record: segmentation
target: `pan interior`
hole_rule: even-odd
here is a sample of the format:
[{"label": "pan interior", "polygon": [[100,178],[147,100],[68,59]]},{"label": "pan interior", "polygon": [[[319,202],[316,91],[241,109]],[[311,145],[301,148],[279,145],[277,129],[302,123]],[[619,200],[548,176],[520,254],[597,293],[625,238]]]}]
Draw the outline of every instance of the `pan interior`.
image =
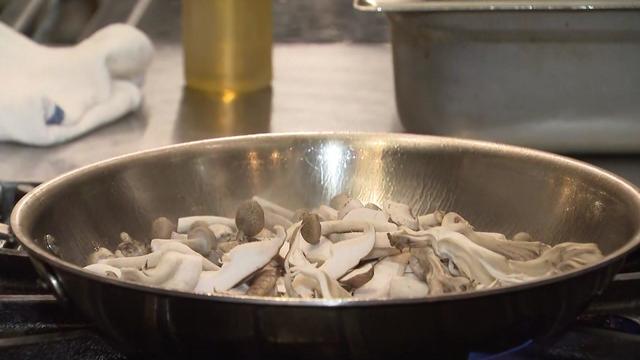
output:
[{"label": "pan interior", "polygon": [[150,225],[154,218],[164,216],[174,220],[182,216],[214,214],[232,216],[239,202],[256,194],[293,209],[326,203],[335,194],[345,192],[366,202],[382,203],[387,199],[408,203],[418,215],[438,209],[456,211],[469,220],[478,230],[500,232],[510,235],[526,230],[536,239],[552,244],[565,241],[596,242],[607,255],[628,244],[638,231],[638,197],[635,191],[612,177],[558,157],[511,147],[439,138],[399,135],[335,135],[246,137],[195,143],[136,154],[90,167],[53,181],[36,192],[23,207],[20,223],[24,235],[43,247],[45,234],[53,235],[60,255],[66,261],[83,266],[88,255],[98,247],[115,248],[123,231],[140,240],[149,241]]}]

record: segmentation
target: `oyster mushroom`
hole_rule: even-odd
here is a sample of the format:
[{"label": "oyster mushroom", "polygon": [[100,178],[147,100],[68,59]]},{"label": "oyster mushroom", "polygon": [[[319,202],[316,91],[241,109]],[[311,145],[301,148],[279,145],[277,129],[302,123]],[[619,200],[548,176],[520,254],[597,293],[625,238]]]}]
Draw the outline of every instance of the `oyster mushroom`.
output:
[{"label": "oyster mushroom", "polygon": [[418,216],[418,225],[421,230],[425,230],[429,228],[441,225],[445,214],[445,212],[437,210],[429,214]]},{"label": "oyster mushroom", "polygon": [[320,240],[322,234],[321,227],[321,223],[318,214],[303,214],[302,221],[300,230],[300,234],[305,240],[305,241],[311,244],[317,244]]},{"label": "oyster mushroom", "polygon": [[374,274],[370,281],[369,281],[354,291],[354,297],[363,298],[384,298],[388,297],[392,279],[397,276],[401,276],[404,272],[406,266],[411,254],[406,253],[384,258],[374,266]]},{"label": "oyster mushroom", "polygon": [[256,296],[270,296],[275,292],[275,288],[278,277],[278,272],[276,268],[272,266],[267,265],[255,275],[246,294]]},{"label": "oyster mushroom", "polygon": [[158,217],[152,222],[151,229],[151,239],[155,238],[166,239],[170,238],[172,233],[177,230],[177,226],[172,221],[165,217]]},{"label": "oyster mushroom", "polygon": [[464,291],[472,287],[470,280],[464,277],[455,277],[450,275],[445,268],[440,260],[431,248],[413,248],[410,252],[413,257],[409,260],[409,264],[413,270],[414,274],[419,277],[424,279],[428,285],[428,294],[435,295],[454,292]]},{"label": "oyster mushroom", "polygon": [[252,199],[253,200],[260,204],[263,209],[270,211],[284,218],[289,219],[293,218],[294,212],[282,206],[258,196],[253,196]]},{"label": "oyster mushroom", "polygon": [[189,217],[183,217],[178,219],[177,228],[177,232],[182,233],[187,232],[194,222],[200,221],[205,222],[209,225],[220,224],[228,226],[234,229],[236,229],[235,219],[219,216],[191,216]]},{"label": "oyster mushroom", "polygon": [[203,258],[198,255],[190,255],[172,251],[163,253],[161,259],[156,267],[141,270],[136,268],[121,268],[122,279],[138,282],[148,285],[161,286],[168,289],[183,291],[193,291],[198,283],[203,266],[202,263]]},{"label": "oyster mushroom", "polygon": [[391,279],[389,289],[389,298],[415,298],[426,297],[429,293],[429,286],[423,281],[409,275],[405,275],[403,276],[396,276]]},{"label": "oyster mushroom", "polygon": [[285,230],[280,226],[275,226],[276,235],[273,237],[254,242],[244,243],[233,248],[227,255],[226,260],[223,259],[223,264],[213,281],[213,289],[217,292],[228,290],[237,284],[242,280],[267,264],[275,256],[285,240],[286,234]]},{"label": "oyster mushroom", "polygon": [[418,224],[418,220],[413,214],[410,207],[408,205],[392,201],[388,201],[384,206],[385,212],[389,215],[391,222],[392,222],[400,226],[404,226],[412,230],[417,231],[419,228]]},{"label": "oyster mushroom", "polygon": [[[463,220],[458,222],[452,222],[443,226],[460,233],[464,235],[475,243],[479,245],[513,260],[530,260],[538,257],[546,250],[550,247],[544,243],[533,241],[529,241],[507,240],[504,235],[497,233],[478,232],[474,231],[471,225],[467,221]],[[461,219],[460,215],[455,214]]]},{"label": "oyster mushroom", "polygon": [[366,283],[372,278],[374,273],[374,269],[373,264],[370,262],[359,267],[354,269],[339,279],[340,283],[343,284],[352,289],[356,289],[362,286]]},{"label": "oyster mushroom", "polygon": [[332,256],[325,261],[320,268],[332,279],[336,279],[342,276],[348,271],[357,265],[363,257],[364,257],[372,250],[375,243],[375,231],[372,225],[368,224],[362,236],[355,238],[349,239],[333,244],[332,251]]},{"label": "oyster mushroom", "polygon": [[112,258],[116,256],[109,250],[103,247],[100,247],[94,252],[89,256],[87,260],[89,264],[94,264],[103,259]]},{"label": "oyster mushroom", "polygon": [[265,216],[264,211],[258,202],[254,200],[249,200],[240,204],[236,212],[235,222],[239,235],[241,234],[245,236],[250,237],[257,235],[264,228],[265,222]]},{"label": "oyster mushroom", "polygon": [[347,213],[341,220],[348,221],[362,221],[372,223],[384,223],[388,222],[388,217],[383,211],[377,210],[373,210],[362,207],[360,208],[356,208]]},{"label": "oyster mushroom", "polygon": [[104,276],[114,278],[121,278],[121,272],[118,268],[105,264],[95,263],[85,266],[84,269],[93,273]]}]

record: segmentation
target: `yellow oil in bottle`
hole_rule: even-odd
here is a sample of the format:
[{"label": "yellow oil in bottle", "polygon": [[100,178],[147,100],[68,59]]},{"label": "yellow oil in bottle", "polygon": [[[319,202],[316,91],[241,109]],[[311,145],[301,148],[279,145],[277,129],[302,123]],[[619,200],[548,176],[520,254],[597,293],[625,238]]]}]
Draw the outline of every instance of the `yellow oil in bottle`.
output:
[{"label": "yellow oil in bottle", "polygon": [[272,78],[271,50],[272,46],[272,13],[271,0],[182,0],[182,37],[184,53],[184,67],[187,86],[203,90],[221,92],[231,96],[235,93],[256,90],[270,85]]}]

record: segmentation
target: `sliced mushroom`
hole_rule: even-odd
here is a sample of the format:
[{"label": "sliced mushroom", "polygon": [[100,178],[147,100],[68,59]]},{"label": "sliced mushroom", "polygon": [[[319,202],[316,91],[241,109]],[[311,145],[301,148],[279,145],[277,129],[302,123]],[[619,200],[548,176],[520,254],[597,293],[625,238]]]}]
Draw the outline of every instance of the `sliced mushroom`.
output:
[{"label": "sliced mushroom", "polygon": [[397,225],[388,222],[378,223],[369,223],[362,221],[354,221],[336,220],[334,221],[325,221],[321,222],[322,231],[322,235],[326,236],[330,234],[337,233],[362,232],[369,224],[374,226],[376,232],[391,232],[397,230]]},{"label": "sliced mushroom", "polygon": [[248,200],[239,205],[236,212],[235,223],[239,233],[248,237],[252,237],[258,234],[265,227],[265,215],[264,211],[258,202],[254,200]]},{"label": "sliced mushroom", "polygon": [[183,217],[178,219],[177,232],[182,233],[186,233],[194,222],[201,221],[205,222],[209,225],[220,224],[228,226],[234,229],[236,229],[235,219],[225,217],[217,216],[191,216],[189,217]]},{"label": "sliced mushroom", "polygon": [[333,255],[334,249],[333,251],[334,244],[330,240],[325,237],[321,237],[321,238],[317,244],[310,244],[304,240],[300,242],[301,249],[305,256],[310,262],[319,263],[323,263]]},{"label": "sliced mushroom", "polygon": [[253,196],[252,200],[253,200],[259,203],[263,209],[265,209],[277,214],[287,219],[291,219],[294,212],[282,206],[270,201],[263,198],[257,196]]},{"label": "sliced mushroom", "polygon": [[352,289],[356,289],[362,286],[373,278],[374,270],[373,263],[369,262],[359,267],[354,269],[339,279],[340,283],[341,283]]},{"label": "sliced mushroom", "polygon": [[177,226],[172,221],[165,217],[159,217],[154,220],[151,226],[151,238],[153,239],[155,238],[166,239],[170,238],[171,234],[177,230]]},{"label": "sliced mushroom", "polygon": [[381,247],[383,248],[374,247],[366,256],[361,259],[363,261],[369,260],[373,260],[396,255],[400,254],[401,252],[400,250],[394,247]]},{"label": "sliced mushroom", "polygon": [[400,226],[404,226],[412,230],[417,231],[419,228],[418,224],[418,220],[413,214],[410,207],[408,205],[392,201],[385,202],[384,210],[389,216],[392,222]]},{"label": "sliced mushroom", "polygon": [[190,255],[172,251],[163,253],[162,254],[161,260],[156,267],[141,270],[136,268],[121,268],[122,279],[138,282],[148,285],[161,286],[168,289],[183,291],[193,291],[197,285],[203,267],[202,262],[202,257],[198,255]]},{"label": "sliced mushroom", "polygon": [[[375,232],[375,242],[374,247],[379,248],[387,248],[392,247],[389,240],[387,232]],[[361,236],[363,232],[350,232],[346,233],[338,233],[330,234],[328,237],[331,241],[336,242],[342,241],[348,239]]]},{"label": "sliced mushroom", "polygon": [[213,288],[216,292],[225,291],[231,288],[237,284],[242,280],[267,264],[278,252],[285,240],[286,234],[284,229],[279,226],[275,226],[276,236],[264,240],[242,244],[235,247],[227,254],[227,258],[214,280]]},{"label": "sliced mushroom", "polygon": [[391,279],[389,289],[389,298],[417,298],[424,297],[428,296],[429,292],[429,286],[423,281],[419,280],[414,277],[405,275],[403,276],[396,276]]},{"label": "sliced mushroom", "polygon": [[121,278],[121,272],[118,268],[105,264],[98,263],[94,263],[84,267],[85,270],[104,276],[114,278]]},{"label": "sliced mushroom", "polygon": [[375,229],[370,223],[365,229],[364,234],[360,237],[349,239],[333,244],[332,251],[332,256],[323,263],[320,269],[324,271],[327,275],[333,279],[337,279],[343,275],[358,264],[363,257],[364,257],[372,250],[375,243]]},{"label": "sliced mushroom", "polygon": [[347,213],[341,220],[348,221],[361,221],[371,223],[388,223],[388,217],[383,211],[377,210],[373,210],[362,207],[360,208],[356,208]]},{"label": "sliced mushroom", "polygon": [[278,272],[276,268],[271,266],[267,265],[255,275],[246,294],[256,296],[268,296],[272,295],[275,291],[275,287],[278,277]]},{"label": "sliced mushroom", "polygon": [[350,298],[351,294],[343,288],[340,285],[337,281],[324,271],[320,269],[312,267],[304,267],[300,268],[296,268],[295,271],[301,273],[296,278],[300,277],[300,275],[303,275],[310,279],[314,282],[313,290],[319,293],[322,298],[329,299]]},{"label": "sliced mushroom", "polygon": [[213,287],[213,280],[217,274],[217,271],[202,271],[199,276],[198,281],[193,291],[194,293],[201,294],[211,294]]},{"label": "sliced mushroom", "polygon": [[420,230],[425,230],[429,228],[441,225],[445,214],[445,212],[437,210],[432,213],[426,215],[418,216],[418,222]]},{"label": "sliced mushroom", "polygon": [[403,274],[409,258],[411,254],[399,254],[401,255],[391,256],[383,259],[374,266],[374,274],[370,281],[354,291],[354,297],[363,298],[384,298],[388,297],[392,279]]}]

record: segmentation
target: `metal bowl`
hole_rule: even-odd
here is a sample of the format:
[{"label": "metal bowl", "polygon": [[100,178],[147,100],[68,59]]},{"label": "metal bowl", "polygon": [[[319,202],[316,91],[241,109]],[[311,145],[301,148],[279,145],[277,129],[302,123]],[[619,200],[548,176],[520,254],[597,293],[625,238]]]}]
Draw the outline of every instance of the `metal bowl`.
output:
[{"label": "metal bowl", "polygon": [[[124,350],[188,355],[215,354],[250,356],[278,353],[325,357],[329,355],[368,358],[407,353],[461,355],[470,350],[494,350],[565,328],[595,295],[604,289],[631,250],[640,243],[640,195],[632,185],[600,169],[570,159],[537,151],[490,143],[404,134],[334,134],[330,133],[244,136],[176,145],[115,158],[73,171],[36,188],[22,199],[12,214],[12,227],[42,276],[49,281],[61,299],[79,308]],[[309,207],[325,202],[338,192],[348,192],[366,202],[379,202],[389,198],[408,203],[419,213],[440,209],[458,211],[479,229],[511,234],[523,230],[552,245],[564,241],[596,242],[606,256],[601,262],[575,271],[516,286],[409,300],[325,300],[273,299],[236,296],[208,296],[174,292],[101,277],[82,271],[87,255],[99,246],[115,248],[122,230],[139,239],[148,239],[151,221],[158,216],[176,217],[203,214],[232,215],[238,202],[256,194],[292,208]],[[48,233],[56,239],[54,243],[44,241]]]}]

